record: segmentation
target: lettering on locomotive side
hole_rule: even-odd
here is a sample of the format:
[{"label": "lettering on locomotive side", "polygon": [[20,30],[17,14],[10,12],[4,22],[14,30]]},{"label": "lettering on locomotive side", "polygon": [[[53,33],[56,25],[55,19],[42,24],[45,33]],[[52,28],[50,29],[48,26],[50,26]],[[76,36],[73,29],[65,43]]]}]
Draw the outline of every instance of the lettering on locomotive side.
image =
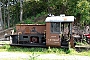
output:
[{"label": "lettering on locomotive side", "polygon": [[53,37],[57,37],[55,36],[50,36]]},{"label": "lettering on locomotive side", "polygon": [[48,39],[48,41],[59,41],[59,39]]},{"label": "lettering on locomotive side", "polygon": [[50,39],[53,41],[59,41],[59,39]]},{"label": "lettering on locomotive side", "polygon": [[60,42],[53,42],[57,44],[58,43]]}]

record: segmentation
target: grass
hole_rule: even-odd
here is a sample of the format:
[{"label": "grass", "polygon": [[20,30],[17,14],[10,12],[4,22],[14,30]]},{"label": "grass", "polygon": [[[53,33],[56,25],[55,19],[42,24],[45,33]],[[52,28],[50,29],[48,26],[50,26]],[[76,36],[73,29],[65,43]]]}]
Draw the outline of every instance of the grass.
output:
[{"label": "grass", "polygon": [[[11,60],[39,60],[37,57],[40,55],[45,54],[55,54],[61,56],[68,56],[73,55],[71,56],[75,55],[86,56],[90,56],[90,50],[82,50],[82,52],[78,52],[74,49],[70,48],[71,49],[57,48],[53,48],[47,47],[49,48],[44,48],[30,47],[29,48],[23,47],[18,47],[6,45],[5,45],[1,47],[0,48],[0,52],[10,52],[14,53],[18,54],[16,53],[22,54],[23,54],[23,53],[28,55],[30,57],[28,58],[23,58],[19,57],[13,58],[2,58],[2,60],[8,60],[6,59]],[[39,59],[41,60],[43,59]],[[48,60],[47,58],[46,60]]]},{"label": "grass", "polygon": [[81,55],[90,56],[90,50],[82,50],[81,52],[77,52],[75,49],[69,48],[71,49],[58,48],[53,48],[47,47],[49,48],[44,48],[32,47],[28,48],[24,47],[18,47],[6,45],[5,45],[1,47],[0,48],[0,52],[20,52],[28,54],[36,53],[37,54],[46,54],[53,53],[63,55],[63,54],[66,55]]},{"label": "grass", "polygon": [[9,52],[18,52],[31,53],[35,52],[39,54],[44,54],[51,53],[55,53],[66,54],[70,53],[70,50],[66,49],[56,48],[49,48],[51,47],[47,48],[39,48],[37,47],[33,48],[35,47],[30,48],[22,47],[17,47],[13,46],[11,47],[8,45],[3,45],[5,46],[0,47],[0,52],[4,51]]}]

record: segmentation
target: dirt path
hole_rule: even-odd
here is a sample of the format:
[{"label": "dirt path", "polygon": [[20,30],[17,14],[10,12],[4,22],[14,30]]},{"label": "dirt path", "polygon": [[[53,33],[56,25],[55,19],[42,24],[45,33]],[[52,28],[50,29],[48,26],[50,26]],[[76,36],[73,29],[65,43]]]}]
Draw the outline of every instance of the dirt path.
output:
[{"label": "dirt path", "polygon": [[[39,54],[40,55],[36,58],[42,60],[90,60],[90,57],[88,56],[83,56],[71,55],[67,56],[54,54]],[[31,54],[20,53],[8,52],[0,52],[0,60],[13,60],[11,59],[16,60],[28,60],[28,58],[31,58],[29,57],[33,55]],[[39,55],[38,54],[36,55],[35,56]]]}]

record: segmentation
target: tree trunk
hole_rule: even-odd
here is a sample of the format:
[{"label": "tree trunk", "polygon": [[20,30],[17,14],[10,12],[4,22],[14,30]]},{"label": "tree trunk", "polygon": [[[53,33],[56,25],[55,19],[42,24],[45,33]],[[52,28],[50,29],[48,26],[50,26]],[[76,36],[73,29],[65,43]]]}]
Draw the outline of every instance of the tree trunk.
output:
[{"label": "tree trunk", "polygon": [[11,1],[8,0],[8,7],[7,5],[8,11],[8,20],[7,18],[8,22],[8,29],[10,26],[10,21],[9,10],[9,2]]},{"label": "tree trunk", "polygon": [[23,13],[22,2],[21,0],[20,1],[20,22],[22,22],[22,17]]},{"label": "tree trunk", "polygon": [[3,30],[3,23],[2,16],[1,5],[0,7],[0,30]]},{"label": "tree trunk", "polygon": [[1,1],[3,2],[3,6],[4,12],[3,10],[4,15],[3,18],[4,16],[3,24],[3,28],[4,30],[6,25],[5,18],[5,1],[7,0],[3,1],[5,0]]}]

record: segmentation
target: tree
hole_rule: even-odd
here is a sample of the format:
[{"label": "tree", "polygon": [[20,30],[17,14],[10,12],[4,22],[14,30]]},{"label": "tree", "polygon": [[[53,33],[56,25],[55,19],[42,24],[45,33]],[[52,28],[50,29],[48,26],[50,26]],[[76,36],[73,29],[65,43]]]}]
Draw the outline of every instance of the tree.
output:
[{"label": "tree", "polygon": [[[24,0],[23,5],[22,5],[22,2],[19,1],[23,1],[23,0],[17,0],[17,4],[14,5],[9,5],[8,9],[9,9],[9,12],[10,14],[9,15],[10,15],[10,19],[9,20],[10,20],[10,26],[13,26],[15,24],[21,21],[27,19],[27,18],[31,18],[31,16],[34,16],[35,17],[37,14],[40,14],[41,12],[50,13],[55,15],[65,14],[65,15],[72,15],[76,17],[76,20],[75,20],[76,22],[81,22],[81,24],[87,23],[86,24],[90,24],[90,17],[89,16],[90,16],[90,0]],[[7,9],[5,11],[4,8],[6,7],[4,6],[4,8],[2,8],[2,12],[3,12],[3,14],[2,15],[4,18],[3,19],[4,20],[4,24],[7,26],[8,25],[6,21],[7,18],[6,17],[8,16],[6,14],[4,14],[4,12],[6,12],[7,11]],[[6,5],[8,1],[8,0],[0,0],[1,1]],[[20,11],[23,12],[23,16],[22,13],[20,14]],[[12,2],[12,0],[9,0],[10,2]],[[16,0],[13,0],[13,1],[16,1]],[[22,9],[20,10],[20,8]],[[6,16],[4,17],[4,15]],[[21,3],[21,4],[20,3]],[[23,7],[23,8],[22,7]],[[23,18],[23,19],[22,19]],[[5,24],[6,23],[6,24]]]},{"label": "tree", "polygon": [[77,10],[76,8],[77,11],[80,15],[80,21],[82,25],[86,24],[90,24],[90,2],[89,2],[86,0],[81,0],[83,1],[78,1],[77,6]]}]

